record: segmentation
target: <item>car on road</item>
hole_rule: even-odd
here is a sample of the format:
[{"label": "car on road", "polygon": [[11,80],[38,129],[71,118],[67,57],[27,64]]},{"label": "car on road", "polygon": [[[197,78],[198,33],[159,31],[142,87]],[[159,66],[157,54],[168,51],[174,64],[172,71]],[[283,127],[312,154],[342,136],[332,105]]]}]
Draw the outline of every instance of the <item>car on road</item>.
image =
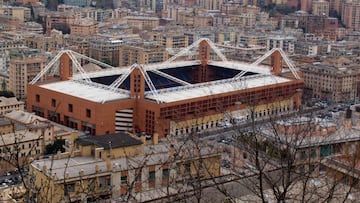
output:
[{"label": "car on road", "polygon": [[5,183],[1,183],[0,186],[0,188],[5,188],[9,186]]}]

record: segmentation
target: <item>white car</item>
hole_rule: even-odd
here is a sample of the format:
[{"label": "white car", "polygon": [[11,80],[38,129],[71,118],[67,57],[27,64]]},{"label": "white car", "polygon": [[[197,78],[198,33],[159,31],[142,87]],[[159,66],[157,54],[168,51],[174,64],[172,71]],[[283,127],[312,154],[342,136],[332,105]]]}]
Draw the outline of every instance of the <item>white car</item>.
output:
[{"label": "white car", "polygon": [[1,183],[3,184],[0,184],[0,188],[4,188],[9,186],[5,183]]}]

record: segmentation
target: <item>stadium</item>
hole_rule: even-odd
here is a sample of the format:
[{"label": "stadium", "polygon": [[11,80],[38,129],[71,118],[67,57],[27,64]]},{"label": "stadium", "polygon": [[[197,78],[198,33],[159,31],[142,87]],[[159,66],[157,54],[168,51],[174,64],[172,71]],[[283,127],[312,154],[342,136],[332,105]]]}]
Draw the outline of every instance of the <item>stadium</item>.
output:
[{"label": "stadium", "polygon": [[[273,49],[251,64],[243,63],[236,61],[229,61],[209,39],[200,39],[165,62],[145,65],[135,64],[129,67],[113,67],[93,59],[68,50],[60,51],[50,62],[28,85],[27,105],[28,111],[62,124],[95,135],[100,135],[127,131],[152,135],[157,132],[160,138],[167,136],[178,136],[196,131],[202,131],[216,127],[235,119],[242,122],[252,118],[259,119],[276,114],[284,113],[298,109],[301,104],[302,91],[304,83],[294,66],[281,49]],[[81,65],[85,61],[94,63],[102,67],[101,71],[86,72]],[[197,60],[186,60],[185,55],[193,49],[197,49]],[[269,56],[270,66],[259,65]]]}]

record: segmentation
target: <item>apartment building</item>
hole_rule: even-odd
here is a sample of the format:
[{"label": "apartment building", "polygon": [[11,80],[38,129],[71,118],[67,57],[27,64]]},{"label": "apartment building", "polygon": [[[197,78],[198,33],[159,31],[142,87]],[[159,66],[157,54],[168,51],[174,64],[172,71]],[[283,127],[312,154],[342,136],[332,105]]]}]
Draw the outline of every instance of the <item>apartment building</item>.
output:
[{"label": "apartment building", "polygon": [[286,52],[290,54],[293,54],[295,49],[295,43],[297,40],[297,38],[296,37],[287,35],[288,36],[282,35],[271,35],[271,34],[267,36],[266,43],[267,50],[270,50],[274,48],[280,48],[284,50]]},{"label": "apartment building", "polygon": [[346,101],[353,100],[356,93],[357,77],[358,79],[359,72],[356,68],[344,67],[338,67],[333,65],[315,64],[310,64],[301,68],[303,75],[305,88],[304,90],[306,95],[317,98],[330,100],[335,102],[342,101]]},{"label": "apartment building", "polygon": [[316,1],[313,1],[312,4],[312,14],[318,16],[324,16],[328,17],[329,15],[329,2],[324,0],[320,0]]},{"label": "apartment building", "polygon": [[[169,195],[176,194],[177,189],[177,185],[181,183],[183,187],[189,181],[193,182],[207,178],[220,176],[220,163],[221,155],[214,149],[204,147],[199,150],[194,144],[189,141],[186,143],[172,144],[165,142],[159,144],[155,133],[152,141],[146,141],[144,135],[141,139],[128,134],[120,133],[109,135],[85,137],[76,140],[73,152],[69,151],[55,156],[54,160],[46,159],[33,162],[30,167],[30,176],[34,177],[33,182],[34,189],[40,192],[32,194],[40,201],[45,201],[50,199],[54,202],[60,202],[65,199],[70,199],[73,201],[89,201],[102,199],[102,201],[132,201],[136,202],[145,201],[143,193],[149,194],[146,198],[157,198]],[[67,166],[62,163],[69,159]],[[164,192],[168,189],[169,192]]]},{"label": "apartment building", "polygon": [[[322,162],[322,168],[324,168],[327,176],[334,178],[334,181],[339,182],[351,187],[355,190],[359,189],[359,179],[360,175],[359,170],[360,170],[359,159],[360,146],[358,142],[357,145],[352,145],[354,146],[349,145],[344,149],[345,153],[341,153],[330,157],[326,159]],[[347,110],[345,118],[345,122],[347,126],[346,129],[353,129],[354,133],[356,133],[355,129],[357,129],[359,125],[360,111],[360,105],[356,104],[352,106]]]},{"label": "apartment building", "polygon": [[[360,140],[358,136],[359,128],[353,128],[348,123],[352,119],[346,118],[339,118],[345,123],[324,119],[305,117],[300,116],[290,119],[278,121],[273,126],[264,128],[255,134],[248,133],[238,137],[239,148],[234,149],[232,157],[236,166],[249,168],[249,164],[255,166],[253,149],[256,141],[259,147],[260,161],[268,169],[272,169],[272,167],[278,167],[284,164],[284,160],[292,160],[292,165],[297,172],[302,173],[307,173],[318,177],[319,173],[325,174],[327,168],[323,166],[325,161],[335,156],[348,155],[352,156],[351,151],[349,154],[349,149],[353,149],[360,144]],[[257,141],[253,139],[256,135]]]},{"label": "apartment building", "polygon": [[64,42],[65,46],[72,50],[84,55],[89,56],[89,40],[91,40],[87,37],[77,36],[71,35],[68,35],[64,36]]},{"label": "apartment building", "polygon": [[[4,117],[0,119],[0,173],[7,171],[14,170],[16,165],[18,164],[26,166],[30,163],[32,159],[37,159],[43,156],[45,151],[45,146],[52,143],[56,139],[65,139],[70,143],[79,136],[78,132],[74,130],[58,124],[49,121],[43,118],[27,112],[14,110],[3,115]],[[18,159],[15,157],[18,156]]]},{"label": "apartment building", "polygon": [[243,47],[265,47],[267,44],[267,37],[264,35],[260,33],[248,32],[241,32],[236,34],[238,35],[236,36],[237,40],[237,45]]},{"label": "apartment building", "polygon": [[157,43],[145,42],[143,43],[125,45],[121,46],[119,55],[120,57],[119,62],[119,66],[129,66],[136,63],[138,64],[142,64],[157,63],[162,62],[168,59],[168,54],[165,48],[162,46],[157,45]]},{"label": "apartment building", "polygon": [[[10,62],[9,51],[6,49],[4,49],[3,45],[4,45],[2,40],[0,40],[0,86],[1,84],[0,89],[4,91],[4,90],[8,90],[9,86],[9,66]],[[4,46],[6,47],[6,45]]]},{"label": "apartment building", "polygon": [[69,5],[71,5],[81,7],[85,7],[90,6],[91,1],[89,0],[64,0],[64,4]]},{"label": "apartment building", "polygon": [[70,24],[70,33],[71,35],[88,36],[92,36],[98,32],[98,23],[90,19],[85,19],[84,18],[74,21],[74,23]]},{"label": "apartment building", "polygon": [[37,34],[43,34],[43,30],[44,32],[42,25],[38,23],[34,22],[24,22],[19,24],[19,29],[17,29],[21,32],[27,32]]},{"label": "apartment building", "polygon": [[50,52],[58,50],[64,47],[64,40],[63,38],[64,36],[61,31],[56,30],[52,30],[48,35],[30,35],[28,36],[24,39],[26,46],[30,48],[42,50],[46,52]]},{"label": "apartment building", "polygon": [[61,31],[65,34],[68,34],[70,31],[70,25],[73,24],[76,18],[76,14],[75,14],[71,12],[43,12],[45,13],[40,13],[39,16],[44,23],[43,26],[45,29],[46,33],[51,33],[49,32],[53,29],[56,29]]},{"label": "apartment building", "polygon": [[124,43],[123,40],[112,39],[100,38],[92,38],[94,39],[90,39],[89,48],[89,56],[95,59],[116,67],[119,66],[120,50],[121,45]]},{"label": "apartment building", "polygon": [[359,31],[360,29],[360,18],[358,17],[360,14],[360,2],[358,1],[354,1],[346,0],[342,5],[341,20],[346,27],[352,29],[350,30]]},{"label": "apartment building", "polygon": [[20,101],[18,101],[16,97],[12,97],[8,98],[2,96],[1,98],[0,96],[0,115],[3,115],[10,112],[15,111],[23,111],[24,109],[24,102]]},{"label": "apartment building", "polygon": [[47,62],[47,57],[41,54],[35,52],[14,51],[16,52],[12,52],[10,59],[9,75],[9,79],[10,91],[12,91],[18,99],[26,99],[27,90],[26,86],[45,66]]},{"label": "apartment building", "polygon": [[144,16],[126,16],[124,19],[128,25],[129,24],[131,26],[140,30],[151,30],[159,26],[160,19],[156,17]]},{"label": "apartment building", "polygon": [[0,15],[3,15],[13,17],[17,19],[21,22],[27,21],[31,19],[31,11],[29,8],[23,7],[17,7],[1,5],[0,8]]},{"label": "apartment building", "polygon": [[315,33],[322,34],[327,38],[331,39],[332,40],[336,39],[336,34],[338,27],[338,20],[335,18],[329,17],[325,15],[315,15],[309,14],[305,12],[298,11],[293,14],[287,15],[289,16],[284,16],[281,21],[280,28],[283,29],[286,27],[295,28],[299,28],[303,29],[305,33]]},{"label": "apartment building", "polygon": [[227,1],[223,0],[199,0],[198,3],[199,6],[208,10],[220,10],[222,4],[223,4]]},{"label": "apartment building", "polygon": [[189,39],[187,35],[183,35],[185,34],[182,32],[178,32],[178,30],[172,30],[174,31],[168,30],[164,30],[159,32],[154,32],[152,35],[152,39],[160,44],[166,48],[183,48],[188,46],[189,44]]},{"label": "apartment building", "polygon": [[31,4],[40,2],[40,0],[15,0],[16,3],[25,4]]}]

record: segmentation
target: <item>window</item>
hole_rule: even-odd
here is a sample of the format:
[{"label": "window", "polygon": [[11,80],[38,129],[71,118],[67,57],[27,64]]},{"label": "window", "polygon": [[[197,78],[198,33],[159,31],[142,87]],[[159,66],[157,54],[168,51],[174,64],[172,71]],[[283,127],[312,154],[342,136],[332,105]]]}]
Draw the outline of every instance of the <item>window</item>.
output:
[{"label": "window", "polygon": [[86,109],[86,117],[91,118],[91,110],[90,109]]},{"label": "window", "polygon": [[199,160],[199,169],[203,169],[204,167],[204,165],[203,160]]},{"label": "window", "polygon": [[305,172],[304,166],[300,166],[299,171],[301,174],[304,174]]},{"label": "window", "polygon": [[68,104],[68,110],[69,112],[73,112],[73,104]]},{"label": "window", "polygon": [[36,94],[36,99],[35,97],[36,102],[40,102],[40,95],[38,94]]},{"label": "window", "polygon": [[150,171],[149,174],[149,180],[150,182],[155,181],[155,171]]},{"label": "window", "polygon": [[127,176],[121,176],[121,184],[127,184]]},{"label": "window", "polygon": [[108,186],[110,186],[110,177],[108,176],[104,176],[106,177],[100,177],[99,180],[99,186],[100,188]]},{"label": "window", "polygon": [[163,178],[169,178],[169,169],[164,169],[163,168],[162,173]]},{"label": "window", "polygon": [[311,149],[310,154],[311,158],[315,158],[317,156],[316,149]]},{"label": "window", "polygon": [[141,175],[141,170],[137,171],[137,172],[135,176],[135,180],[136,182],[140,182],[142,178]]},{"label": "window", "polygon": [[51,105],[52,107],[56,107],[56,100],[54,99],[51,100]]},{"label": "window", "polygon": [[306,159],[307,157],[306,151],[301,151],[300,159],[301,158],[302,159]]},{"label": "window", "polygon": [[68,195],[68,193],[73,192],[75,192],[75,183],[70,183],[72,184],[67,184],[66,186],[65,195]]},{"label": "window", "polygon": [[191,164],[189,163],[185,163],[184,165],[185,173],[190,173]]},{"label": "window", "polygon": [[310,172],[314,172],[316,167],[314,164],[310,164],[309,169]]}]

